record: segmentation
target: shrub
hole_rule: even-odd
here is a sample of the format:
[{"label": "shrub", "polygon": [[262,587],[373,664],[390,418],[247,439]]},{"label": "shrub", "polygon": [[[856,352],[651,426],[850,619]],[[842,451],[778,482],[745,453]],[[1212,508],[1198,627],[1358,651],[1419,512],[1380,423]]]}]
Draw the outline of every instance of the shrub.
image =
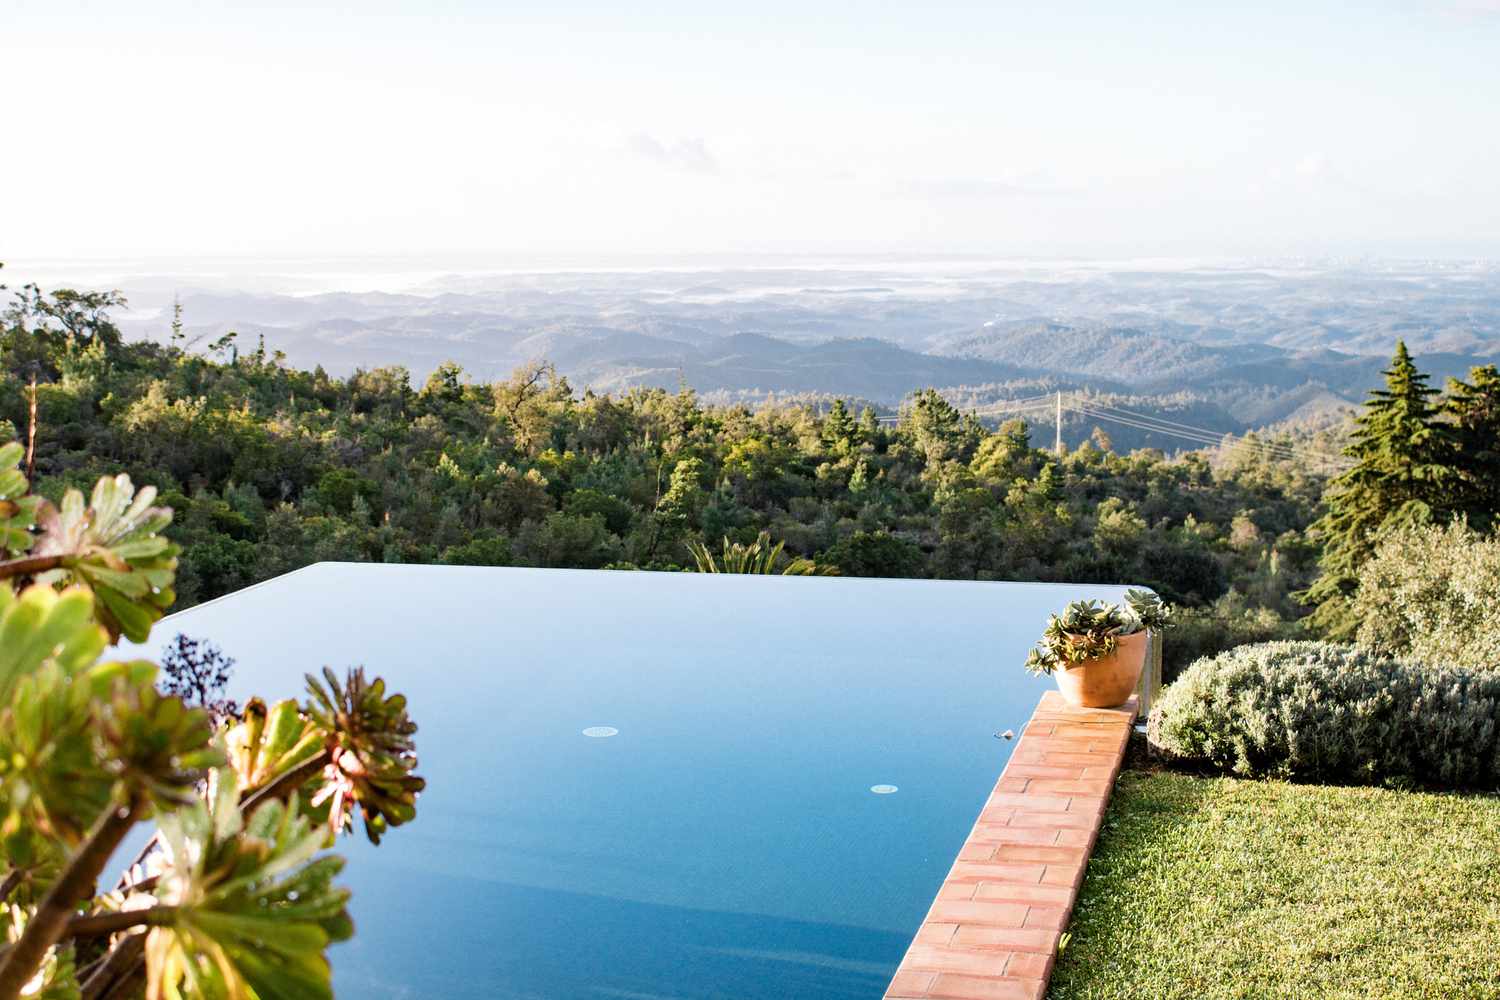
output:
[{"label": "shrub", "polygon": [[1193,664],[1164,692],[1149,718],[1148,737],[1154,746],[1179,759],[1206,763],[1241,774],[1366,783],[1405,781],[1468,787],[1500,787],[1500,676],[1457,667],[1435,667],[1382,657],[1354,647],[1323,643],[1283,641],[1242,646]]},{"label": "shrub", "polygon": [[916,544],[904,538],[880,530],[872,532],[857,531],[853,535],[834,544],[819,556],[819,562],[837,566],[843,575],[861,577],[892,577],[905,578],[922,576],[924,561],[922,551]]},{"label": "shrub", "polygon": [[1360,568],[1358,588],[1349,606],[1358,625],[1355,641],[1375,652],[1426,661],[1451,663],[1487,671],[1500,671],[1500,536],[1477,533],[1460,522],[1444,526],[1405,527],[1386,533],[1372,558]]}]

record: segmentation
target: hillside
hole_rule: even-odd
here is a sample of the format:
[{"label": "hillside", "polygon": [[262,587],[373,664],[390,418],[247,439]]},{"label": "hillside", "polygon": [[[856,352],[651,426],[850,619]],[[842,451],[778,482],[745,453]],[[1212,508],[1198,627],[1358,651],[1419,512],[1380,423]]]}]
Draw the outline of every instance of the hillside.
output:
[{"label": "hillside", "polygon": [[[865,263],[854,266],[437,274],[385,291],[282,292],[275,276],[238,278],[244,287],[198,278],[184,287],[159,274],[119,282],[132,309],[118,317],[126,336],[165,341],[174,295],[182,306],[189,347],[199,350],[235,329],[241,352],[263,342],[295,364],[339,375],[390,365],[405,366],[418,381],[446,361],[456,362],[475,380],[501,379],[522,363],[548,358],[575,388],[607,392],[642,386],[674,389],[684,382],[716,401],[758,404],[768,399],[860,397],[890,412],[913,393],[932,386],[972,407],[1060,390],[1106,394],[1136,412],[1186,421],[1215,434],[1278,424],[1324,427],[1376,383],[1398,335],[1405,339],[1439,381],[1500,356],[1500,273],[1484,264],[1302,262],[1180,266],[1057,262],[949,262],[938,266]],[[1120,445],[1167,443],[1117,426]],[[1068,426],[1065,435],[1088,434],[1089,428]]]}]

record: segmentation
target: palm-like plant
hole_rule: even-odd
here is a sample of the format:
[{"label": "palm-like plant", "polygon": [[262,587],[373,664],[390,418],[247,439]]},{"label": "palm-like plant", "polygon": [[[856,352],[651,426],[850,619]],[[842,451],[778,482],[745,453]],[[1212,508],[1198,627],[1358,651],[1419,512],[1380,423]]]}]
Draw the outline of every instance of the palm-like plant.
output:
[{"label": "palm-like plant", "polygon": [[762,531],[754,542],[748,544],[733,542],[726,536],[722,541],[722,552],[717,556],[705,543],[694,540],[686,544],[695,561],[697,572],[705,573],[806,576],[811,575],[826,575],[828,571],[806,558],[789,558],[783,563],[784,541],[772,545],[769,532]]},{"label": "palm-like plant", "polygon": [[[351,934],[345,891],[332,884],[343,860],[321,853],[359,808],[370,840],[413,818],[422,786],[404,699],[356,668],[342,681],[325,667],[323,683],[309,679],[310,702],[281,701],[269,709],[256,698],[218,734],[204,712],[156,690],[157,665],[147,661],[99,662],[112,638],[143,639],[171,601],[177,550],[161,533],[172,517],[123,476],[101,480],[88,505],[72,490],[58,508],[33,495],[19,470],[20,446],[0,445],[0,1000],[26,995],[63,1000],[125,996],[255,998],[332,996],[326,946]],[[111,892],[95,894],[108,859],[136,823],[154,820],[160,833]]]}]

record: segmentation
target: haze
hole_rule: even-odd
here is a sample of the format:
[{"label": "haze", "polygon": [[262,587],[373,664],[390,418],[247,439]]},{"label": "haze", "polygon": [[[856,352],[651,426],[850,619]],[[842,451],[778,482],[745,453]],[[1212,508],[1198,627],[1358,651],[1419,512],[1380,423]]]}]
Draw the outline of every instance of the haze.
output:
[{"label": "haze", "polygon": [[0,259],[23,271],[29,259],[132,255],[505,252],[512,254],[852,253],[1117,254],[1251,253],[1493,255],[1500,246],[1500,135],[1493,126],[1500,76],[1500,3],[1264,4],[1240,10],[1177,3],[1032,5],[658,4],[644,10],[593,4],[368,3],[357,6],[10,0],[0,35],[0,79],[10,140],[0,171],[8,206],[0,226]]}]

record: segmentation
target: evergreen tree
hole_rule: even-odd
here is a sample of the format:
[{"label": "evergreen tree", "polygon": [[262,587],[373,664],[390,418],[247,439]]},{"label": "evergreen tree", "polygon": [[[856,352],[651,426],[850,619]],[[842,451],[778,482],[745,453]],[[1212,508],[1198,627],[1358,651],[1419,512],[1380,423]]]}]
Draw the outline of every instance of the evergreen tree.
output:
[{"label": "evergreen tree", "polygon": [[1324,497],[1326,512],[1311,530],[1324,542],[1319,576],[1301,597],[1315,607],[1311,622],[1333,638],[1349,638],[1356,625],[1348,609],[1348,598],[1356,588],[1358,568],[1371,556],[1380,530],[1395,524],[1428,523],[1452,511],[1451,434],[1438,420],[1432,398],[1435,393],[1401,341],[1389,368],[1384,371],[1385,388],[1374,390],[1355,422],[1356,428],[1344,452],[1357,463],[1330,483]]},{"label": "evergreen tree", "polygon": [[1457,474],[1456,505],[1474,527],[1486,528],[1493,524],[1500,513],[1500,370],[1493,365],[1471,368],[1469,382],[1451,378],[1448,383],[1448,396],[1442,410],[1452,421],[1453,464]]},{"label": "evergreen tree", "polygon": [[857,430],[855,419],[848,409],[842,398],[836,398],[823,422],[821,434],[826,445],[835,451],[846,452],[852,448]]},{"label": "evergreen tree", "polygon": [[885,451],[885,436],[878,417],[872,407],[867,406],[862,409],[859,421],[859,433],[860,443],[867,445],[878,451]]}]

